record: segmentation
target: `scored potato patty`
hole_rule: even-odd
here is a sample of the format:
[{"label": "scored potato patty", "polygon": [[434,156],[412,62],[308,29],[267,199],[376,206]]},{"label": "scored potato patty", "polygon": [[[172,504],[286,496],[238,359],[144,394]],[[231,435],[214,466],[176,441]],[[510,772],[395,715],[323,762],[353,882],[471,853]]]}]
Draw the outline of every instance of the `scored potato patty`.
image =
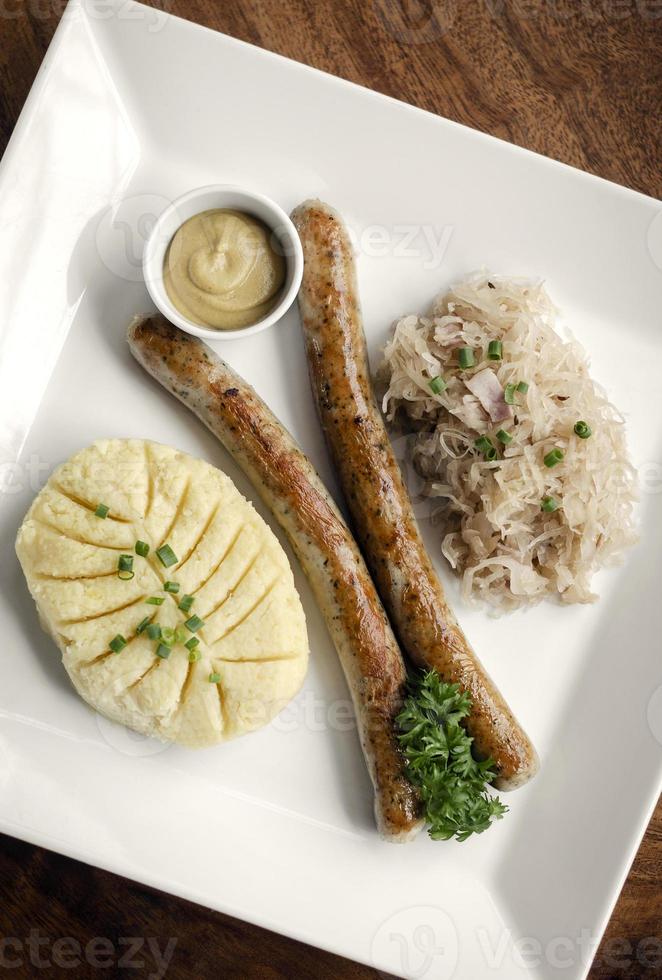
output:
[{"label": "scored potato patty", "polygon": [[[305,619],[288,560],[275,535],[224,473],[175,449],[145,440],[100,440],[72,457],[55,471],[33,503],[19,531],[16,550],[43,625],[60,648],[65,667],[78,693],[100,713],[141,733],[193,747],[208,745],[257,729],[272,719],[299,690],[307,670],[308,646]],[[164,658],[157,655],[158,642],[136,629],[148,617],[163,629],[180,627],[182,637]],[[120,555],[133,555],[133,578],[124,581],[117,575]],[[200,658],[192,663],[182,639],[198,637]],[[167,543],[178,560],[166,568],[159,558],[157,550]],[[205,622],[194,634],[183,625],[194,615]],[[108,646],[118,633],[127,643],[117,654]],[[151,550],[145,558],[135,553],[136,541],[146,542]],[[178,605],[184,595],[195,597],[189,612]],[[105,519],[94,514],[101,503],[110,509]],[[180,585],[176,594],[164,590],[166,580]],[[147,603],[149,597],[164,598],[160,606]]]}]

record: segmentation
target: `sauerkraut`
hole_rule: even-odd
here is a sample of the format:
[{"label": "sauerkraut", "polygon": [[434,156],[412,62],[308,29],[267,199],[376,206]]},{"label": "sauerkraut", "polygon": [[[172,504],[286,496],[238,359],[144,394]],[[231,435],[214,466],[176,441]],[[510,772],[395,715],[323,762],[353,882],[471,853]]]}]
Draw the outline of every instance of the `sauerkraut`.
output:
[{"label": "sauerkraut", "polygon": [[386,388],[382,408],[390,422],[413,435],[413,462],[425,482],[426,494],[443,502],[444,532],[440,550],[461,577],[465,598],[481,599],[502,610],[530,604],[552,595],[567,603],[595,601],[590,579],[599,568],[619,561],[625,548],[636,540],[633,511],[636,498],[636,474],[628,458],[623,418],[589,374],[587,356],[574,338],[563,339],[555,329],[557,312],[541,283],[479,275],[458,284],[436,301],[430,316],[403,316],[396,324],[379,374]]}]

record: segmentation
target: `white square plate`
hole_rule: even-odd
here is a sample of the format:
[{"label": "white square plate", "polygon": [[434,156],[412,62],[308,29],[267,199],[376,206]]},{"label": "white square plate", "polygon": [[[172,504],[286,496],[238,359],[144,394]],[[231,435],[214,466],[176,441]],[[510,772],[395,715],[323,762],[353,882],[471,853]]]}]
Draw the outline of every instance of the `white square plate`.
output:
[{"label": "white square plate", "polygon": [[[442,978],[580,977],[585,973],[660,789],[662,747],[662,667],[659,638],[662,523],[656,494],[662,489],[661,311],[662,219],[654,201],[333,78],[126,0],[74,1],[63,18],[4,158],[0,180],[0,442],[2,449],[2,682],[0,686],[0,830],[401,975]],[[439,568],[474,645],[540,750],[543,770],[531,785],[508,797],[512,813],[486,834],[462,844],[433,844],[425,835],[403,848],[381,843],[372,825],[370,784],[346,709],[348,695],[334,651],[303,576],[296,576],[309,621],[312,661],[305,689],[281,719],[252,737],[199,753],[161,746],[103,722],[75,696],[50,640],[41,632],[12,548],[16,527],[51,467],[99,436],[136,436],[167,442],[222,466],[253,501],[252,488],[210,435],[131,360],[123,334],[131,314],[149,307],[138,264],[152,214],[193,185],[238,182],[271,195],[286,209],[315,194],[340,208],[360,239],[359,277],[371,354],[375,358],[395,315],[422,308],[453,279],[484,266],[498,273],[543,276],[576,335],[591,352],[594,372],[627,416],[632,457],[643,473],[642,539],[622,569],[599,576],[600,601],[592,607],[562,609],[549,604],[495,621],[463,606],[445,565]],[[257,388],[336,490],[313,411],[296,312],[292,311],[275,329],[222,347],[224,357]],[[439,530],[423,527],[433,554],[438,555]]]}]

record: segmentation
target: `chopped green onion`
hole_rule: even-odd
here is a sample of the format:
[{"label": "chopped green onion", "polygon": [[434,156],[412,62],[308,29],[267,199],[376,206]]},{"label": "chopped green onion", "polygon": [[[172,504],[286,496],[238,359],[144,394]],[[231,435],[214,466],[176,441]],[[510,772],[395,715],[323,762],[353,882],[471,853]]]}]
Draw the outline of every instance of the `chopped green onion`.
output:
[{"label": "chopped green onion", "polygon": [[429,381],[429,386],[431,390],[434,394],[440,394],[447,388],[447,384],[441,376],[437,376]]},{"label": "chopped green onion", "polygon": [[159,658],[163,659],[167,659],[170,655],[171,652],[170,647],[162,643],[157,646],[156,653]]},{"label": "chopped green onion", "polygon": [[162,605],[165,600],[165,597],[152,596],[146,599],[146,603],[149,604],[158,606]]},{"label": "chopped green onion", "polygon": [[177,626],[175,632],[175,639],[176,643],[186,644],[188,633],[184,626]]},{"label": "chopped green onion", "polygon": [[192,615],[184,624],[188,630],[192,633],[196,632],[204,625],[204,621],[196,615]]},{"label": "chopped green onion", "polygon": [[474,441],[475,447],[485,454],[485,458],[489,461],[494,461],[497,457],[497,451],[490,439],[486,436],[482,436]]},{"label": "chopped green onion", "polygon": [[133,566],[133,556],[124,554],[119,556],[118,563],[118,577],[123,580],[129,580],[134,577]]},{"label": "chopped green onion", "polygon": [[476,448],[482,452],[486,453],[490,450],[494,448],[492,443],[490,439],[486,436],[482,436],[475,440],[474,444]]},{"label": "chopped green onion", "polygon": [[543,461],[545,466],[549,468],[556,466],[559,462],[563,460],[564,456],[563,450],[557,447],[556,447],[545,455]]},{"label": "chopped green onion", "polygon": [[141,634],[150,624],[150,618],[151,617],[147,616],[140,622],[136,628],[136,634]]},{"label": "chopped green onion", "polygon": [[150,623],[146,628],[146,633],[150,640],[157,640],[161,638],[161,626],[157,623]]},{"label": "chopped green onion", "polygon": [[502,429],[497,431],[496,436],[497,438],[502,444],[507,445],[513,441],[513,437],[506,431]]},{"label": "chopped green onion", "polygon": [[174,628],[163,626],[161,629],[161,638],[164,644],[168,646],[173,646],[175,642],[176,638],[176,632]]},{"label": "chopped green onion", "polygon": [[149,553],[150,548],[148,544],[144,541],[138,540],[135,545],[135,550],[137,554],[141,557],[146,557]]},{"label": "chopped green onion", "polygon": [[525,394],[529,391],[529,384],[524,381],[520,381],[516,386],[516,391]]},{"label": "chopped green onion", "polygon": [[115,653],[119,653],[127,644],[127,640],[120,634],[118,634],[110,641],[109,645],[110,649]]},{"label": "chopped green onion", "polygon": [[164,590],[169,593],[175,594],[179,592],[180,587],[179,583],[171,581],[166,581],[164,584]]},{"label": "chopped green onion", "polygon": [[212,672],[209,676],[209,682],[213,684],[218,684],[221,680],[221,675],[216,672]]},{"label": "chopped green onion", "polygon": [[181,599],[178,604],[178,608],[184,612],[188,612],[190,611],[195,600],[193,596],[189,595],[184,595]]},{"label": "chopped green onion", "polygon": [[177,563],[178,559],[169,544],[165,544],[157,549],[156,553],[163,566],[167,568]]},{"label": "chopped green onion", "polygon": [[458,360],[460,368],[465,369],[475,365],[475,358],[473,349],[470,347],[462,347],[458,349]]},{"label": "chopped green onion", "polygon": [[541,511],[548,513],[552,513],[557,510],[559,505],[555,498],[551,496],[544,496],[541,501]]},{"label": "chopped green onion", "polygon": [[583,420],[580,420],[575,423],[574,427],[574,431],[577,436],[582,439],[588,439],[592,435],[592,431],[589,425]]},{"label": "chopped green onion", "polygon": [[192,636],[184,645],[191,651],[195,649],[200,643],[199,637]]},{"label": "chopped green onion", "polygon": [[505,386],[504,393],[504,399],[507,405],[515,405],[515,395],[516,385],[511,383],[510,383]]},{"label": "chopped green onion", "polygon": [[189,663],[193,663],[198,662],[201,658],[201,651],[194,649],[189,652],[188,657]]},{"label": "chopped green onion", "polygon": [[104,519],[108,516],[110,508],[106,505],[102,503],[99,503],[95,511],[95,516],[99,518]]},{"label": "chopped green onion", "polygon": [[502,359],[502,342],[499,340],[491,340],[488,345],[488,351],[487,356],[489,360],[498,361]]}]

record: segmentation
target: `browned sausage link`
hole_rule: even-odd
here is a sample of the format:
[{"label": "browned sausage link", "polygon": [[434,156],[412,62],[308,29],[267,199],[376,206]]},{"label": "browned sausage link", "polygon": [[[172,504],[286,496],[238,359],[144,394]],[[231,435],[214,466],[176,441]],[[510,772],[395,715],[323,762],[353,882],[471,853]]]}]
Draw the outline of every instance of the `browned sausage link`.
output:
[{"label": "browned sausage link", "polygon": [[351,513],[358,540],[403,649],[416,665],[436,669],[447,682],[457,682],[472,695],[473,707],[467,726],[479,755],[495,759],[499,774],[494,784],[501,789],[515,788],[535,774],[538,764],[535,750],[472,650],[446,602],[443,589],[425,550],[401,475],[372,389],[358,296],[353,255],[347,232],[338,214],[317,200],[299,206],[292,215],[304,248],[304,278],[299,300],[312,386],[326,438]]},{"label": "browned sausage link", "polygon": [[405,775],[405,765],[395,734],[394,718],[402,699],[406,673],[402,656],[360,552],[339,511],[306,456],[254,390],[207,346],[158,316],[136,319],[128,329],[131,352],[147,371],[197,415],[219,439],[248,476],[285,531],[310,582],[339,655],[354,702],[363,751],[375,789],[375,813],[381,832],[391,839],[407,839],[421,827],[418,798]]}]

